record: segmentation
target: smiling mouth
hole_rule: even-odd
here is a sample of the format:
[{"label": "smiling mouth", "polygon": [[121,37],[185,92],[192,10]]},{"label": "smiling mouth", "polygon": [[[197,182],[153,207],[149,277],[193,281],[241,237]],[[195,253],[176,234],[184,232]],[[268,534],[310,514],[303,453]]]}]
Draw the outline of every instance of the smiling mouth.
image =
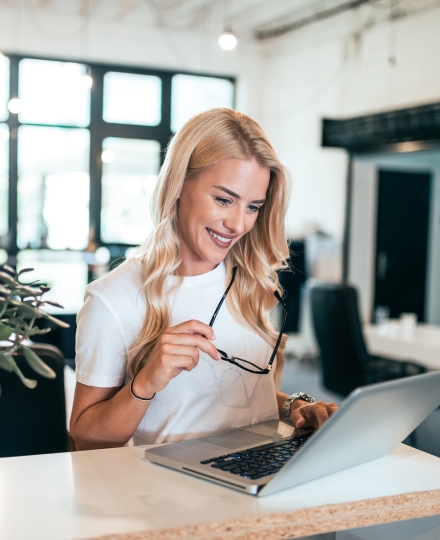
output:
[{"label": "smiling mouth", "polygon": [[217,234],[218,233],[215,233],[211,230],[207,228],[208,233],[213,237],[219,241],[226,245],[230,244],[232,242],[232,238],[227,238]]}]

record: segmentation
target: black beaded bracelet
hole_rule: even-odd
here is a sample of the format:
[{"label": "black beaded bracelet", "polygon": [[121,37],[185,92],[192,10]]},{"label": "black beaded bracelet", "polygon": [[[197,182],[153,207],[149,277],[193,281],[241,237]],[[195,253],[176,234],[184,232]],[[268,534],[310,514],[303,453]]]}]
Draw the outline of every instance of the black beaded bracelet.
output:
[{"label": "black beaded bracelet", "polygon": [[136,399],[142,401],[150,401],[155,397],[156,393],[155,392],[151,398],[142,398],[136,395],[133,391],[133,383],[135,379],[136,375],[131,381],[130,388],[132,396]]}]

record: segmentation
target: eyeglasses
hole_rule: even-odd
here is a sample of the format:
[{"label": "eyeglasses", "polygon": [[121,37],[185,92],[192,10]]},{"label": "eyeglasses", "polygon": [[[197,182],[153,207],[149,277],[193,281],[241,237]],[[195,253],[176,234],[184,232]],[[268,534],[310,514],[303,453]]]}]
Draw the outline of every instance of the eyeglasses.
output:
[{"label": "eyeglasses", "polygon": [[[221,355],[221,359],[235,365],[248,372],[258,374],[266,374],[270,372],[280,344],[282,337],[287,317],[287,308],[277,290],[273,294],[284,309],[284,316],[279,335],[273,351],[266,368],[262,368],[255,364],[247,360],[232,356],[231,357],[225,352],[219,349],[217,349]],[[213,315],[209,325],[212,327],[222,305],[234,282],[237,270],[237,265],[232,270],[232,277],[230,282]]]}]

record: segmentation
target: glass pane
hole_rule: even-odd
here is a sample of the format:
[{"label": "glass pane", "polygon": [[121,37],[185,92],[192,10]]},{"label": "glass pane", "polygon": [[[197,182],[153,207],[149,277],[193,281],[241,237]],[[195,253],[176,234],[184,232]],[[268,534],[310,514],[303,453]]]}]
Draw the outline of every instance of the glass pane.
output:
[{"label": "glass pane", "polygon": [[7,108],[7,104],[9,99],[9,59],[4,56],[0,56],[0,120],[4,120],[8,118],[9,113]]},{"label": "glass pane", "polygon": [[5,236],[8,231],[8,154],[9,130],[8,126],[4,124],[0,124],[0,237]]},{"label": "glass pane", "polygon": [[48,312],[58,314],[76,314],[83,304],[84,291],[88,281],[88,266],[84,259],[84,254],[77,251],[24,250],[18,253],[17,260],[17,270],[28,267],[34,268],[34,271],[23,275],[23,281],[31,282],[37,279],[51,288],[44,298],[48,300],[53,300],[61,304],[65,309],[53,307],[48,305],[43,308]]},{"label": "glass pane", "polygon": [[171,119],[171,130],[176,133],[183,125],[186,121],[199,112],[216,107],[224,107],[233,108],[234,86],[232,82],[225,79],[179,74],[172,77],[172,96]]},{"label": "glass pane", "polygon": [[103,117],[106,122],[142,125],[159,125],[161,118],[161,79],[155,76],[142,75],[116,72],[107,72],[104,77],[104,92]]},{"label": "glass pane", "polygon": [[24,59],[19,63],[19,75],[20,79],[19,96],[22,101],[22,110],[19,115],[19,121],[26,123],[38,123],[60,125],[87,126],[89,122],[90,89],[87,84],[86,71],[86,65],[67,62],[59,62],[42,60]]},{"label": "glass pane", "polygon": [[18,247],[48,247],[52,249],[84,249],[88,243],[89,219],[89,176],[88,172],[89,150],[89,130],[81,129],[22,126],[19,128],[18,147],[18,164],[19,170],[18,193]]},{"label": "glass pane", "polygon": [[160,164],[160,145],[157,141],[115,138],[106,138],[103,142],[102,210],[101,217],[101,238],[105,243],[141,244],[152,230],[153,225],[150,213],[150,200],[157,181],[157,176]]}]

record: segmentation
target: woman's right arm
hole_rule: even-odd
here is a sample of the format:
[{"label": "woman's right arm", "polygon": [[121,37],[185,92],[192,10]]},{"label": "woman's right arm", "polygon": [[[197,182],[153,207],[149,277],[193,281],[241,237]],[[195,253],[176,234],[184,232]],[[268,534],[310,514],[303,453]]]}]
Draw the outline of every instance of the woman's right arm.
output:
[{"label": "woman's right arm", "polygon": [[[130,383],[122,387],[105,388],[85,385],[77,382],[70,424],[70,433],[78,450],[115,447],[124,446],[133,435],[152,401],[139,401],[131,394]],[[220,360],[220,355],[211,340],[216,339],[212,328],[200,321],[192,320],[169,328],[159,339],[148,360],[136,377],[133,384],[133,393],[142,398],[149,398],[166,387],[171,380],[183,371],[190,371],[197,366],[199,359],[199,350],[206,352],[215,360]]]}]

